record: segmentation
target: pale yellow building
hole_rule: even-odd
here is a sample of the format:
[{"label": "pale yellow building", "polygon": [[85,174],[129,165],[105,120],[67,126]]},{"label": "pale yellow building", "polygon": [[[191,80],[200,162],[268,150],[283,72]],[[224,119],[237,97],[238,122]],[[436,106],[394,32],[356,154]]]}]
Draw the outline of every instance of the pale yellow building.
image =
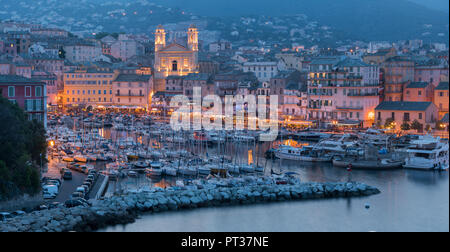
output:
[{"label": "pale yellow building", "polygon": [[169,76],[184,76],[193,73],[199,73],[198,55],[198,30],[193,24],[188,28],[187,35],[187,44],[183,45],[176,41],[166,44],[166,33],[163,27],[161,25],[156,29],[155,36],[155,52],[154,75],[154,91],[165,91],[165,78]]},{"label": "pale yellow building", "polygon": [[111,105],[113,102],[112,82],[117,75],[111,69],[91,68],[86,69],[81,69],[68,72],[65,72],[63,76],[64,84],[63,102],[65,106],[92,105],[92,106],[107,105]]}]

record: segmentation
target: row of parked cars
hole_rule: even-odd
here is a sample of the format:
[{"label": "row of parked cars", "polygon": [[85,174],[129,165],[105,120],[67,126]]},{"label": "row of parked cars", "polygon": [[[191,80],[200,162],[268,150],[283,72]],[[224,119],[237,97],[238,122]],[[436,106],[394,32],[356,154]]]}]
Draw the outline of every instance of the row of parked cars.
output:
[{"label": "row of parked cars", "polygon": [[74,162],[67,164],[67,168],[70,168],[68,169],[73,170],[88,175],[90,171],[94,170],[94,167],[91,165],[82,164]]},{"label": "row of parked cars", "polygon": [[89,194],[97,178],[98,174],[94,169],[89,169],[87,175],[88,175],[85,179],[82,185],[76,188],[76,191],[72,193],[71,198],[71,199],[66,201],[65,204],[66,207],[73,207],[81,205],[90,205],[90,203],[86,200],[89,200]]},{"label": "row of parked cars", "polygon": [[58,194],[62,183],[60,179],[54,178],[45,177],[43,178],[42,179],[42,188],[43,198],[47,200],[50,199],[55,199]]},{"label": "row of parked cars", "polygon": [[51,209],[59,207],[64,205],[58,202],[54,202],[52,203],[47,203],[44,205],[40,205],[34,208],[26,210],[26,211],[19,210],[11,213],[5,212],[0,212],[0,222],[5,221],[12,218],[23,215],[29,212],[38,211],[47,209]]},{"label": "row of parked cars", "polygon": [[19,216],[23,215],[26,213],[23,211],[19,210],[11,213],[5,212],[0,212],[0,222],[5,221],[8,219],[9,219]]}]

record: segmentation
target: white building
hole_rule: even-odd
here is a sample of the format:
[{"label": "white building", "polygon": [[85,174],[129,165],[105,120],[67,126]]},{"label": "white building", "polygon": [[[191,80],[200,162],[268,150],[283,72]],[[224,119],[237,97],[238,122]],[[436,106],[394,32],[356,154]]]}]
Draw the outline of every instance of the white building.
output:
[{"label": "white building", "polygon": [[270,79],[278,74],[278,71],[277,62],[247,62],[243,64],[243,72],[253,72],[260,82],[270,81]]},{"label": "white building", "polygon": [[122,61],[126,61],[131,58],[135,56],[143,55],[144,53],[144,47],[138,42],[136,40],[130,39],[126,36],[119,36],[119,39],[111,45],[111,55],[116,58],[120,58]]},{"label": "white building", "polygon": [[78,43],[76,44],[68,45],[64,46],[64,50],[66,54],[66,59],[70,61],[75,63],[82,62],[86,62],[91,61],[95,58],[101,55],[102,55],[102,48],[100,45],[94,44],[82,43]]},{"label": "white building", "polygon": [[222,40],[215,42],[209,44],[209,51],[211,52],[215,52],[231,50],[232,48],[232,46],[230,42]]}]

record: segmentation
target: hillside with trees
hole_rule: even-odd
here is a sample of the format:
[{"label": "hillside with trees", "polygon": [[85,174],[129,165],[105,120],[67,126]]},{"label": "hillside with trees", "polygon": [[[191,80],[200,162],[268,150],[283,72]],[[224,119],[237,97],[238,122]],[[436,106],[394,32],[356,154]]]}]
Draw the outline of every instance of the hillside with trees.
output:
[{"label": "hillside with trees", "polygon": [[40,173],[39,169],[41,162],[45,162],[46,147],[47,146],[44,126],[40,122],[27,120],[27,116],[21,108],[5,99],[0,96],[0,201],[7,200],[25,194],[33,195],[39,193],[40,189]]}]

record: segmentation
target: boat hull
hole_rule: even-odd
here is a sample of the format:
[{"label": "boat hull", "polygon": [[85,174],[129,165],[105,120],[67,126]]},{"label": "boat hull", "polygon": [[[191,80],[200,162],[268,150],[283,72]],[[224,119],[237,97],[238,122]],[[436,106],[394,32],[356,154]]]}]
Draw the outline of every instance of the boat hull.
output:
[{"label": "boat hull", "polygon": [[351,163],[352,169],[357,169],[378,170],[382,170],[397,169],[402,168],[402,166],[403,162],[399,161],[390,163],[384,163],[376,161],[360,161],[340,160],[333,160],[332,162],[334,167],[338,167],[347,168]]},{"label": "boat hull", "polygon": [[299,161],[312,162],[329,162],[331,161],[331,157],[313,157],[297,155],[292,155],[281,153],[276,153],[275,155],[277,158],[291,160]]}]

